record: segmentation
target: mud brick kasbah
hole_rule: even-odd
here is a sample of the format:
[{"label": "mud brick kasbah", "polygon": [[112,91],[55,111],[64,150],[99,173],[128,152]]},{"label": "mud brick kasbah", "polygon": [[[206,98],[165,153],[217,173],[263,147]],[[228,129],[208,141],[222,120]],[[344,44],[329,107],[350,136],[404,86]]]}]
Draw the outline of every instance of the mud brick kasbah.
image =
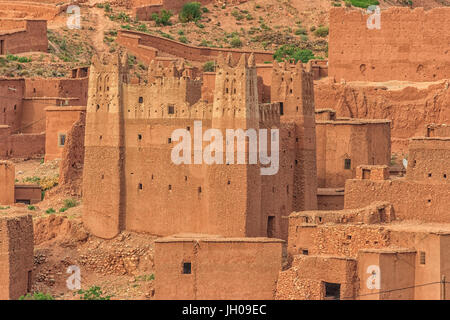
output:
[{"label": "mud brick kasbah", "polygon": [[[327,56],[301,61],[274,59],[276,44],[260,49],[247,40],[240,48],[198,45],[199,41],[174,39],[171,25],[159,26],[149,20],[164,9],[173,12],[172,22],[180,36],[192,36],[195,32],[178,32],[181,27],[202,29],[210,20],[245,14],[237,25],[245,28],[268,5],[282,5],[270,0],[199,1],[206,17],[187,27],[175,18],[188,0],[132,0],[103,2],[79,1],[84,22],[92,24],[58,40],[59,32],[67,32],[64,17],[69,1],[0,1],[0,220],[0,299],[18,299],[45,292],[65,300],[75,296],[66,283],[68,266],[78,266],[89,283],[82,283],[83,290],[97,285],[121,299],[278,300],[436,300],[450,298],[450,183],[450,34],[450,8],[436,5],[415,8],[381,4],[381,29],[367,28],[368,12],[352,7],[329,7],[326,20],[329,27]],[[213,145],[205,136],[214,131],[227,138],[229,129],[245,131],[245,165],[227,161],[174,163],[173,150],[182,143],[192,146],[190,160]],[[84,65],[70,59],[71,42],[92,30],[90,48],[91,54]],[[252,141],[260,147],[267,140],[271,163],[249,162],[256,153]],[[214,160],[223,155],[217,148],[227,150],[230,141],[214,136]],[[50,77],[33,71],[33,65],[43,61],[56,70]],[[139,28],[121,27],[120,17],[128,14],[139,21]],[[261,173],[273,164],[277,137],[279,141],[277,170],[272,174]],[[191,137],[184,141],[174,139],[174,132],[181,129]],[[29,63],[27,73],[17,73],[19,63]],[[200,144],[193,140],[197,136],[204,137]],[[202,68],[211,61],[213,69]],[[239,143],[233,138],[235,152]]]}]

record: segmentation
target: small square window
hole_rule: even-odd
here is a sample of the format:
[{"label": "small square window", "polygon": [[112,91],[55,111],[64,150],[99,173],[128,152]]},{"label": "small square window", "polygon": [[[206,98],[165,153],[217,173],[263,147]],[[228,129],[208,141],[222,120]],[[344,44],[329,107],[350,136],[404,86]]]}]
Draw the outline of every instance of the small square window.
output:
[{"label": "small square window", "polygon": [[139,97],[139,103],[143,103],[143,97]]},{"label": "small square window", "polygon": [[168,114],[174,114],[175,113],[174,108],[174,106],[173,105],[169,105],[168,108]]},{"label": "small square window", "polygon": [[183,274],[191,274],[191,264],[190,262],[187,262],[183,263],[183,271],[182,269]]},{"label": "small square window", "polygon": [[65,144],[66,138],[66,134],[64,134],[60,133],[58,136],[58,145],[59,147],[63,147]]},{"label": "small square window", "polygon": [[303,249],[302,252],[303,255],[308,255],[309,253],[310,252],[306,249]]},{"label": "small square window", "polygon": [[172,141],[171,138],[168,138],[168,143],[169,145]]},{"label": "small square window", "polygon": [[138,140],[142,140],[142,135],[140,134],[138,134]]}]

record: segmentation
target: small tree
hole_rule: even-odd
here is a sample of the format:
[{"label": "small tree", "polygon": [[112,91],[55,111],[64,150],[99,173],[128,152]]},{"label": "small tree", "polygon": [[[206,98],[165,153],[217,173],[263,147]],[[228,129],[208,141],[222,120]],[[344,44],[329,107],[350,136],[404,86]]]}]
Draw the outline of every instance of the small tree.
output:
[{"label": "small tree", "polygon": [[164,26],[171,25],[170,19],[173,15],[171,11],[170,10],[168,11],[163,9],[161,12],[152,14],[152,20],[154,20],[157,26],[161,26],[162,25]]},{"label": "small tree", "polygon": [[202,16],[201,5],[199,2],[189,2],[184,5],[181,10],[179,14],[179,20],[184,23],[194,21],[198,21],[201,17]]}]

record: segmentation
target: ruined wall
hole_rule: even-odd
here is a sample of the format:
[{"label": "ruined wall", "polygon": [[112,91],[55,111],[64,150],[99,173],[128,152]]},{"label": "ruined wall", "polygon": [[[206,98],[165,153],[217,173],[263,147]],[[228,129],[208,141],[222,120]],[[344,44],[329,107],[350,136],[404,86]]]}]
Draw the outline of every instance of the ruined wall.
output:
[{"label": "ruined wall", "polygon": [[296,255],[293,260],[290,268],[284,271],[281,271],[278,278],[276,294],[276,299],[283,300],[322,300],[327,299],[325,287],[325,282],[340,284],[340,299],[345,300],[352,299],[356,296],[358,288],[357,277],[357,264],[355,259],[327,256],[318,256]]},{"label": "ruined wall", "polygon": [[45,161],[50,161],[62,157],[64,146],[59,136],[64,135],[66,139],[68,134],[75,122],[76,122],[80,119],[80,115],[86,110],[86,107],[48,107],[45,109],[46,113],[46,126],[45,135],[46,139],[45,148]]},{"label": "ruined wall", "polygon": [[84,111],[80,115],[79,120],[74,123],[72,127],[68,132],[65,145],[62,154],[62,159],[60,165],[59,181],[58,185],[68,193],[72,195],[82,196],[82,189],[83,173],[85,149],[84,148],[84,143],[86,120],[86,115]]},{"label": "ruined wall", "polygon": [[[281,268],[282,240],[263,238],[234,238],[206,237],[202,239],[200,234],[198,239],[177,237],[158,239],[155,243],[155,276],[156,282],[155,295],[156,299],[195,299],[204,300],[215,299],[222,300],[273,299],[278,275]],[[190,274],[183,273],[183,267],[185,263],[190,263]]]},{"label": "ruined wall", "polygon": [[450,222],[450,214],[448,204],[450,200],[450,185],[447,171],[450,166],[449,147],[450,138],[412,138],[410,145],[410,151],[411,157],[408,162],[407,174],[406,178],[378,180],[364,178],[347,180],[345,187],[345,208],[357,208],[371,203],[375,201],[387,201],[393,204],[398,219],[414,219],[432,222]]},{"label": "ruined wall", "polygon": [[26,159],[36,157],[42,157],[45,153],[45,133],[40,133],[36,134],[32,133],[33,134],[12,134],[10,137],[10,141],[11,151],[9,155],[10,158],[24,158]]},{"label": "ruined wall", "polygon": [[38,184],[15,184],[15,202],[30,204],[34,204],[40,202],[42,199],[41,186]]},{"label": "ruined wall", "polygon": [[[193,61],[205,62],[218,59],[219,54],[225,55],[231,52],[233,61],[235,64],[243,53],[249,54],[254,53],[256,63],[263,63],[266,61],[273,61],[273,52],[259,51],[255,51],[232,49],[198,47],[181,43],[173,40],[162,37],[135,31],[120,30],[117,38],[117,42],[125,47],[132,52],[136,54],[139,59],[147,63],[155,56],[154,49],[149,50],[145,47],[150,47],[155,48],[160,51],[174,55],[178,57]],[[148,51],[150,57],[146,57]]]},{"label": "ruined wall", "polygon": [[385,120],[337,119],[333,121],[316,120],[317,149],[317,172],[318,186],[321,188],[329,188],[344,187],[346,179],[350,179],[355,176],[356,168],[360,164],[383,165],[388,165],[391,159],[390,140],[390,121]]},{"label": "ruined wall", "polygon": [[14,204],[14,194],[15,172],[15,166],[12,162],[8,161],[0,161],[0,205],[9,205]]},{"label": "ruined wall", "polygon": [[[48,47],[47,34],[47,20],[26,20],[23,28],[17,29],[17,26],[11,26],[15,28],[14,30],[0,32],[0,50],[2,50],[1,54],[13,54],[27,52],[47,52]],[[0,23],[3,23],[1,19]]]},{"label": "ruined wall", "polygon": [[450,67],[450,62],[448,56],[448,43],[450,43],[450,34],[442,31],[450,29],[450,8],[446,7],[436,8],[426,11],[422,8],[415,9],[394,7],[381,11],[380,29],[369,29],[366,24],[369,15],[360,10],[349,10],[345,8],[330,8],[329,58],[329,76],[335,78],[338,82],[342,79],[349,81],[384,81],[395,80],[418,81],[434,81],[448,78]]},{"label": "ruined wall", "polygon": [[31,292],[33,263],[34,262],[33,247],[33,224],[31,215],[15,215],[17,216],[0,217],[0,299],[17,299],[28,292]]},{"label": "ruined wall", "polygon": [[[67,8],[67,4],[60,4],[61,2],[56,0],[54,1],[40,1],[35,0],[29,1],[18,1],[12,0],[10,1],[1,1],[0,18],[11,19],[13,18],[18,19],[34,19],[51,20],[62,11]],[[54,2],[58,2],[56,3],[61,5],[55,5]],[[34,2],[40,2],[38,3],[32,3]]]},{"label": "ruined wall", "polygon": [[366,119],[384,119],[391,120],[391,130],[392,152],[407,152],[409,138],[418,135],[424,135],[423,128],[429,123],[441,124],[450,122],[450,111],[447,107],[450,103],[450,92],[448,82],[438,82],[426,85],[401,85],[397,86],[371,85],[372,84],[362,86],[354,84],[331,84],[326,81],[315,82],[315,101],[316,109],[330,108],[336,110],[338,117],[344,117]]}]

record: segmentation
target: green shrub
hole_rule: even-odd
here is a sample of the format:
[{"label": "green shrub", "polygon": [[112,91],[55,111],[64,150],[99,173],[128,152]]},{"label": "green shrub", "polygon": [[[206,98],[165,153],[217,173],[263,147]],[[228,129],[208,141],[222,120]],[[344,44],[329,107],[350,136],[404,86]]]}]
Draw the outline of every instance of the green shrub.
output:
[{"label": "green shrub", "polygon": [[75,207],[79,204],[78,203],[75,199],[69,198],[64,200],[64,205],[66,208],[70,208]]},{"label": "green shrub", "polygon": [[140,24],[139,26],[138,24],[137,30],[141,32],[147,32],[148,30],[146,24]]},{"label": "green shrub", "polygon": [[203,71],[206,72],[214,72],[215,70],[215,62],[213,61],[210,61],[206,62],[203,66]]},{"label": "green shrub", "polygon": [[286,60],[287,61],[293,60],[296,62],[301,61],[305,63],[312,59],[316,58],[311,50],[307,49],[301,49],[294,45],[282,45],[282,46],[278,48],[274,54],[274,59],[279,62]]},{"label": "green shrub", "polygon": [[155,13],[152,14],[152,20],[154,20],[157,26],[161,26],[162,25],[164,26],[171,25],[170,19],[173,15],[174,14],[170,11],[165,10],[163,9],[159,14]]},{"label": "green shrub", "polygon": [[187,36],[180,36],[178,39],[180,42],[185,43],[185,44],[189,42],[187,38],[185,37]]},{"label": "green shrub", "polygon": [[27,209],[33,211],[37,208],[34,207],[36,206],[30,205],[26,208],[29,208]]},{"label": "green shrub", "polygon": [[10,206],[4,207],[0,206],[0,210],[6,210],[10,208]]},{"label": "green shrub", "polygon": [[65,212],[67,209],[68,208],[62,207],[64,208],[60,208],[59,211],[61,213]]},{"label": "green shrub", "polygon": [[182,36],[183,34],[184,36],[184,30],[180,29],[179,31],[178,29],[178,35]]},{"label": "green shrub", "polygon": [[191,2],[184,4],[179,14],[179,20],[184,23],[193,21],[197,21],[201,18],[202,14],[201,9],[201,4],[198,2]]},{"label": "green shrub", "polygon": [[327,36],[329,32],[329,28],[327,27],[320,27],[315,30],[314,34],[319,37],[325,37]]},{"label": "green shrub", "polygon": [[75,293],[80,295],[80,299],[83,300],[110,300],[111,296],[104,296],[104,294],[100,287],[96,286],[92,286],[87,290],[79,290]]},{"label": "green shrub", "polygon": [[50,208],[46,210],[47,215],[48,214],[51,214],[57,212],[52,208]]},{"label": "green shrub", "polygon": [[295,32],[296,35],[305,35],[307,34],[307,30],[304,28],[298,28]]},{"label": "green shrub", "polygon": [[48,294],[40,292],[34,292],[33,294],[29,293],[28,293],[25,295],[19,297],[19,300],[54,300],[54,297],[50,294]]},{"label": "green shrub", "polygon": [[237,48],[242,46],[242,42],[239,37],[235,36],[231,39],[230,43],[231,47],[236,48]]},{"label": "green shrub", "polygon": [[203,13],[208,13],[209,11],[209,9],[205,7],[202,7],[201,9]]},{"label": "green shrub", "polygon": [[367,8],[371,5],[379,5],[379,1],[375,0],[350,0],[351,4],[352,5],[356,7],[363,8]]}]

